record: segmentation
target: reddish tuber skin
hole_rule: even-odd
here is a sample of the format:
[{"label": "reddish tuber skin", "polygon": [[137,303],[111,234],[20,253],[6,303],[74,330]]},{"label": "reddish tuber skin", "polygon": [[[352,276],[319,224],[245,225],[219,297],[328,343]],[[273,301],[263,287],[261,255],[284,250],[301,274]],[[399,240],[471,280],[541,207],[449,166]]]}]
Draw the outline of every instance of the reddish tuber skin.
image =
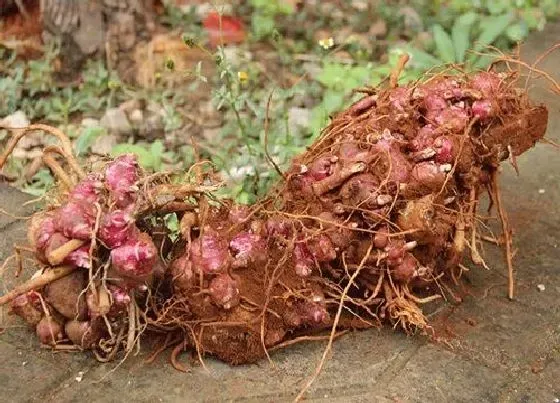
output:
[{"label": "reddish tuber skin", "polygon": [[330,238],[327,235],[321,234],[308,242],[308,248],[311,254],[316,260],[316,261],[321,263],[328,262],[332,261],[336,259],[337,255],[335,248]]},{"label": "reddish tuber skin", "polygon": [[131,297],[129,293],[123,288],[119,287],[115,285],[110,284],[106,287],[108,287],[111,297],[111,308],[107,316],[115,316],[125,311],[131,302]]},{"label": "reddish tuber skin", "polygon": [[386,248],[387,256],[387,265],[391,267],[397,266],[401,264],[406,251],[404,247],[405,243],[403,240],[395,239],[391,239],[388,243]]},{"label": "reddish tuber skin", "polygon": [[28,232],[28,239],[32,247],[36,248],[37,252],[44,252],[47,246],[48,241],[56,231],[54,218],[50,216],[46,216],[42,214],[37,214],[32,217]]},{"label": "reddish tuber skin", "polygon": [[108,248],[113,249],[122,246],[128,241],[138,238],[139,231],[135,224],[135,220],[132,214],[125,210],[116,210],[103,216],[98,235],[100,239]]},{"label": "reddish tuber skin", "polygon": [[330,317],[325,305],[324,301],[320,302],[310,301],[300,301],[302,302],[297,302],[291,310],[287,311],[283,318],[285,323],[290,327],[296,328],[303,327],[320,327],[328,322]]},{"label": "reddish tuber skin", "polygon": [[478,117],[481,121],[485,121],[489,118],[494,116],[494,110],[492,106],[492,102],[488,100],[478,100],[473,102],[471,109],[474,117]]},{"label": "reddish tuber skin", "polygon": [[54,346],[64,338],[64,334],[63,327],[57,320],[50,316],[44,316],[36,326],[36,333],[38,338],[42,344]]},{"label": "reddish tuber skin", "polygon": [[172,277],[173,285],[176,289],[184,291],[189,290],[193,286],[194,282],[194,274],[191,261],[189,260],[188,256],[184,255],[173,261],[170,268],[170,272]]},{"label": "reddish tuber skin", "polygon": [[90,259],[89,255],[90,249],[90,244],[86,244],[71,252],[64,260],[65,264],[77,267],[84,268],[90,268]]},{"label": "reddish tuber skin", "polygon": [[50,240],[56,231],[54,218],[50,216],[46,216],[40,213],[33,216],[28,231],[28,239],[31,246],[35,248],[35,255],[42,263],[48,263],[46,256],[46,251]]},{"label": "reddish tuber skin", "polygon": [[385,248],[388,244],[389,240],[389,229],[387,226],[383,226],[378,229],[377,228],[377,233],[375,234],[373,239],[373,243],[376,248],[381,249]]},{"label": "reddish tuber skin", "polygon": [[56,213],[55,220],[56,228],[65,236],[71,239],[76,239],[87,240],[91,239],[92,233],[95,223],[96,212],[94,207],[86,202],[78,200],[70,201],[59,208]]},{"label": "reddish tuber skin", "polygon": [[[544,134],[544,108],[534,108],[509,85],[500,86],[500,76],[493,73],[481,73],[475,76],[435,77],[425,84],[377,90],[340,114],[288,172],[285,187],[259,203],[259,209],[233,205],[226,214],[228,202],[217,208],[212,202],[184,213],[180,228],[184,238],[176,246],[187,244],[184,253],[169,266],[172,288],[165,282],[152,290],[154,309],[147,316],[162,324],[192,325],[199,349],[233,363],[249,362],[264,356],[264,347],[332,325],[324,296],[309,295],[315,288],[329,287],[329,311],[350,309],[353,314],[368,316],[370,310],[359,301],[371,303],[371,310],[408,329],[427,325],[413,295],[416,286],[434,285],[427,282],[453,273],[449,269],[460,262],[460,253],[455,249],[456,235],[473,229],[471,214],[462,214],[463,227],[459,230],[459,214],[468,212],[483,180],[491,183],[496,167],[510,148],[514,155],[527,149]],[[112,283],[131,281],[139,296],[138,280],[160,263],[154,242],[145,234],[139,234],[131,219],[117,209],[132,211],[145,207],[134,205],[140,172],[133,156],[121,156],[107,166],[104,189],[99,189],[94,177],[86,179],[70,197],[68,209],[86,201],[90,206],[98,200],[104,214],[99,232],[103,244],[94,251],[96,269],[103,266],[109,247],[113,266],[104,273]],[[92,319],[102,313],[88,299],[90,317],[67,320],[67,335],[75,344],[90,347],[95,343],[82,337],[93,324]],[[43,253],[75,235],[52,228],[47,220],[42,231],[34,230],[31,239]],[[111,293],[112,307],[121,312],[109,319],[112,325],[126,325],[125,307],[133,308],[130,295],[121,289]],[[199,333],[201,322],[223,322],[228,326],[209,326]],[[149,225],[150,211],[142,223],[156,234],[157,228]],[[268,270],[275,262],[286,263],[283,268]],[[147,190],[156,183],[141,177]],[[337,327],[353,326],[342,317]],[[338,296],[346,306],[334,306]],[[45,288],[46,298],[51,291],[51,285]],[[71,289],[82,290],[83,284]]]},{"label": "reddish tuber skin", "polygon": [[424,100],[424,106],[426,110],[426,119],[429,121],[436,121],[437,116],[444,110],[448,109],[448,104],[446,100],[441,96],[433,93],[426,96]]},{"label": "reddish tuber skin", "polygon": [[271,217],[266,221],[265,225],[268,235],[272,237],[278,237],[288,239],[292,236],[293,232],[293,223],[289,220],[278,217]]},{"label": "reddish tuber skin", "polygon": [[[68,254],[62,263],[76,267],[89,268],[90,264],[89,255],[90,244],[86,244]],[[71,240],[60,233],[56,232],[51,235],[45,247],[44,251],[37,250],[36,252],[39,259],[45,263],[48,263],[47,256],[55,250],[59,248],[69,241]]]},{"label": "reddish tuber skin", "polygon": [[455,159],[454,152],[454,146],[452,140],[445,136],[441,136],[436,138],[434,142],[433,146],[436,152],[435,161],[440,164],[453,163]]},{"label": "reddish tuber skin", "polygon": [[389,99],[391,104],[396,110],[400,111],[404,111],[404,109],[410,102],[410,92],[411,92],[409,88],[401,87],[396,87],[390,94]]},{"label": "reddish tuber skin", "polygon": [[417,188],[423,188],[424,191],[439,191],[445,182],[446,174],[442,172],[439,165],[430,161],[428,162],[419,162],[412,168],[410,185],[418,185]]},{"label": "reddish tuber skin", "polygon": [[233,267],[235,268],[248,267],[249,264],[265,262],[267,257],[267,248],[266,241],[259,235],[244,231],[235,235],[228,245],[232,253],[233,259]]},{"label": "reddish tuber skin", "polygon": [[231,256],[228,249],[227,241],[218,233],[207,227],[202,236],[192,241],[190,247],[190,257],[193,267],[201,271],[206,274],[213,274],[225,272],[231,266]]},{"label": "reddish tuber skin", "polygon": [[112,199],[118,208],[123,208],[128,206],[137,199],[136,190],[136,184],[139,178],[139,168],[136,156],[133,154],[125,154],[114,159],[111,163],[107,165],[105,172],[106,185],[110,192]]},{"label": "reddish tuber skin", "polygon": [[413,255],[408,252],[404,254],[400,260],[400,263],[396,265],[391,273],[392,278],[396,281],[403,282],[407,282],[411,280],[415,275],[417,268],[417,262]]},{"label": "reddish tuber skin", "polygon": [[324,179],[332,174],[332,162],[330,156],[322,156],[317,159],[312,163],[308,166],[308,170],[307,174],[315,181],[319,181]]},{"label": "reddish tuber skin", "polygon": [[37,325],[41,320],[43,316],[43,313],[38,293],[34,291],[28,292],[28,293],[20,295],[13,300],[11,304],[11,309],[13,313],[19,316],[29,324],[33,326]]},{"label": "reddish tuber skin", "polygon": [[373,175],[365,173],[352,176],[341,188],[340,193],[345,203],[354,206],[359,206],[365,208],[369,208],[373,209],[377,208],[377,197],[379,186],[378,180]]},{"label": "reddish tuber skin", "polygon": [[410,144],[413,151],[420,151],[431,146],[433,143],[435,136],[434,131],[434,127],[429,124],[420,129],[416,137],[411,140]]},{"label": "reddish tuber skin", "polygon": [[237,283],[230,275],[222,273],[213,278],[210,282],[208,289],[213,303],[227,310],[231,309],[239,304],[239,290],[237,286]]},{"label": "reddish tuber skin", "polygon": [[131,301],[131,298],[128,292],[123,288],[112,284],[108,284],[107,289],[109,293],[109,304],[106,306],[101,306],[102,304],[97,300],[100,299],[99,293],[104,293],[108,292],[101,287],[98,291],[98,298],[96,299],[95,295],[89,290],[88,291],[86,297],[89,314],[89,318],[93,320],[104,315],[110,318],[114,318],[126,311],[128,306]]},{"label": "reddish tuber skin", "polygon": [[94,203],[99,201],[100,194],[103,188],[103,178],[101,174],[97,173],[90,173],[79,183],[76,186],[69,194],[69,200],[80,200],[89,203]]},{"label": "reddish tuber skin", "polygon": [[391,134],[386,132],[380,140],[374,145],[374,150],[387,157],[391,167],[388,176],[388,180],[394,182],[398,183],[407,181],[410,173],[410,163],[398,145],[398,140],[394,138]]},{"label": "reddish tuber skin", "polygon": [[313,270],[315,266],[315,261],[311,252],[305,242],[300,241],[295,243],[293,251],[293,258],[294,268],[297,275],[301,277],[307,277],[311,275]]},{"label": "reddish tuber skin", "polygon": [[501,83],[501,79],[498,75],[494,73],[484,72],[479,72],[473,76],[471,80],[471,86],[476,90],[480,91],[485,98],[489,98],[494,97],[499,90]]},{"label": "reddish tuber skin", "polygon": [[126,277],[140,279],[150,274],[153,269],[157,259],[157,250],[150,236],[145,233],[140,233],[137,239],[132,239],[128,241],[123,245],[111,251],[111,263],[116,272]]},{"label": "reddish tuber skin", "polygon": [[357,144],[351,143],[342,143],[338,152],[339,158],[343,161],[353,161],[362,151]]},{"label": "reddish tuber skin", "polygon": [[[321,221],[320,222],[321,226],[326,229],[325,235],[329,238],[335,251],[347,248],[352,234],[350,230],[344,228],[346,225],[342,221],[335,217],[333,213],[325,211],[318,215],[318,217]],[[334,225],[335,223],[341,225],[339,226]]]},{"label": "reddish tuber skin", "polygon": [[303,324],[308,325],[314,325],[318,324],[325,323],[329,317],[329,315],[324,305],[325,304],[315,303],[316,302],[308,303],[310,302],[302,304],[300,307],[300,312],[302,315],[303,320]]},{"label": "reddish tuber skin", "polygon": [[452,106],[444,110],[439,113],[434,117],[434,121],[436,125],[442,127],[455,133],[462,133],[466,127],[469,120],[468,112],[464,109],[456,106]]},{"label": "reddish tuber skin", "polygon": [[237,224],[241,224],[247,222],[250,216],[251,212],[249,206],[236,204],[231,207],[228,214],[229,219],[232,223]]}]

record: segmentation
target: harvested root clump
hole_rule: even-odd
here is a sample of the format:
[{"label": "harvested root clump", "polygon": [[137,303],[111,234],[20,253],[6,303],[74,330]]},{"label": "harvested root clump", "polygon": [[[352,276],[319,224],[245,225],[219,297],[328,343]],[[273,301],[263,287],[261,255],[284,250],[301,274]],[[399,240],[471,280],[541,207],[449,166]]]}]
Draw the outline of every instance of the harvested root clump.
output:
[{"label": "harvested root clump", "polygon": [[[42,274],[0,299],[1,304],[13,299],[13,311],[35,327],[43,344],[70,344],[95,351],[100,360],[112,359],[119,350],[131,351],[138,342],[138,333],[147,330],[160,335],[164,347],[174,345],[171,362],[180,370],[177,354],[189,347],[234,364],[258,361],[272,350],[328,329],[339,330],[370,327],[386,321],[407,331],[430,328],[419,305],[442,296],[448,282],[460,276],[462,256],[469,250],[475,263],[484,263],[477,251],[477,225],[476,206],[483,191],[496,201],[503,223],[508,254],[511,240],[498,194],[497,175],[499,163],[508,159],[512,162],[545,135],[547,108],[530,104],[525,93],[515,88],[515,76],[504,73],[481,72],[471,75],[437,76],[411,86],[371,90],[368,95],[335,117],[316,142],[285,172],[285,181],[255,206],[241,206],[212,198],[213,176],[196,165],[187,180],[143,173],[132,155],[121,156],[84,177],[60,199],[60,203],[35,216],[30,223],[30,241],[43,268]],[[180,220],[180,234],[173,234],[164,226],[166,214],[175,213]],[[513,292],[513,275],[509,253],[510,297]],[[64,296],[58,291],[60,283],[71,284]]]}]

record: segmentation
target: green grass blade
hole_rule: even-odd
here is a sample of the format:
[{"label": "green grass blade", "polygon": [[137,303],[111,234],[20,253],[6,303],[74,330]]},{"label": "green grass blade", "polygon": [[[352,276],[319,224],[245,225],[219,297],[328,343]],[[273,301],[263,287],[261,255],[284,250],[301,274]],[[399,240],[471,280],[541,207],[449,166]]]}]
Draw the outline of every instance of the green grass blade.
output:
[{"label": "green grass blade", "polygon": [[436,46],[436,53],[439,58],[443,61],[447,63],[452,63],[456,61],[455,56],[455,49],[451,38],[441,25],[437,24],[433,28],[434,39]]},{"label": "green grass blade", "polygon": [[458,18],[452,28],[451,35],[455,51],[456,61],[462,63],[465,59],[465,55],[471,44],[471,31],[472,25],[476,22],[478,15],[472,11],[464,14]]}]

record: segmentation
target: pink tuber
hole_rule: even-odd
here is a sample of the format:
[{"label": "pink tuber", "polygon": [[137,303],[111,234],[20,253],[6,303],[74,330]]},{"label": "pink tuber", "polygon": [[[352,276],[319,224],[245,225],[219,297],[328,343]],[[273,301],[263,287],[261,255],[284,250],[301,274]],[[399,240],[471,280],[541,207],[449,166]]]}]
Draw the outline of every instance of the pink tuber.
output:
[{"label": "pink tuber", "polygon": [[151,273],[156,263],[157,257],[157,250],[150,236],[145,233],[140,233],[136,239],[131,239],[121,246],[112,250],[110,254],[112,267],[121,275],[132,278],[142,278]]},{"label": "pink tuber", "polygon": [[90,255],[89,257],[90,249],[90,244],[88,243],[73,251],[64,259],[64,263],[73,266],[83,268],[91,268],[90,261]]},{"label": "pink tuber", "polygon": [[128,241],[138,237],[139,231],[135,224],[135,220],[132,214],[126,210],[116,210],[103,216],[98,234],[100,239],[108,248],[113,249],[123,245]]},{"label": "pink tuber", "polygon": [[194,268],[201,270],[206,274],[212,274],[224,272],[228,269],[231,263],[231,256],[228,249],[227,241],[218,233],[209,228],[206,228],[203,235],[192,241],[190,245],[190,258]]},{"label": "pink tuber", "polygon": [[400,148],[398,141],[390,132],[386,131],[383,134],[381,139],[374,145],[374,150],[387,157],[388,165],[390,164],[390,170],[387,179],[390,181],[399,183],[408,181],[410,169],[410,164],[407,158]]},{"label": "pink tuber", "polygon": [[71,239],[89,240],[91,238],[95,223],[96,212],[93,205],[81,200],[71,200],[62,206],[56,211],[55,222],[57,230],[61,232],[65,236]]},{"label": "pink tuber", "polygon": [[315,266],[315,261],[311,252],[308,247],[304,241],[297,241],[294,246],[293,253],[293,259],[294,267],[295,271],[298,276],[305,277],[310,276]]},{"label": "pink tuber", "polygon": [[34,326],[38,324],[43,317],[43,313],[38,293],[34,291],[29,292],[18,296],[12,301],[11,306],[11,311],[15,314],[19,316],[23,319],[29,324]]},{"label": "pink tuber", "polygon": [[185,291],[190,289],[194,283],[194,274],[191,261],[188,259],[187,255],[184,255],[173,261],[170,267],[170,271],[172,278],[173,286],[177,289]]},{"label": "pink tuber", "polygon": [[103,178],[101,174],[97,173],[90,173],[80,182],[76,186],[69,194],[69,200],[79,200],[84,201],[90,203],[94,203],[99,201],[99,196],[103,188]]},{"label": "pink tuber", "polygon": [[111,163],[107,165],[105,172],[106,185],[110,192],[111,196],[117,207],[122,208],[126,207],[135,201],[137,197],[136,193],[137,189],[136,185],[139,178],[139,168],[136,156],[133,154],[125,154],[114,159]]},{"label": "pink tuber", "polygon": [[64,336],[64,332],[63,327],[57,320],[50,316],[44,316],[39,322],[36,326],[36,332],[37,336],[42,344],[54,346],[59,342],[63,340]]},{"label": "pink tuber", "polygon": [[227,310],[239,305],[239,290],[237,287],[237,283],[230,275],[222,273],[212,279],[209,285],[209,291],[213,303]]},{"label": "pink tuber", "polygon": [[261,236],[253,233],[243,231],[235,235],[228,245],[232,253],[233,259],[233,268],[247,267],[250,263],[261,263],[265,261],[267,257],[266,242]]},{"label": "pink tuber", "polygon": [[308,242],[308,248],[314,258],[318,262],[329,262],[336,259],[337,255],[335,248],[331,240],[328,236],[324,234],[320,234]]}]

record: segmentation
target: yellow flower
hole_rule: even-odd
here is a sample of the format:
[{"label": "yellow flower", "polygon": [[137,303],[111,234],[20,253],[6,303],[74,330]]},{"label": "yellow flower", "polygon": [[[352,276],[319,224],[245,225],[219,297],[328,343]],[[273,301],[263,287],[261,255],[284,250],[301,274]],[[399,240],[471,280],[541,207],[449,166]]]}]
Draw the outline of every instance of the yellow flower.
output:
[{"label": "yellow flower", "polygon": [[334,39],[331,37],[328,38],[319,40],[319,45],[325,50],[327,50],[333,47],[334,45]]},{"label": "yellow flower", "polygon": [[247,72],[243,71],[240,71],[237,73],[239,81],[242,83],[246,83],[248,80],[248,76]]}]

